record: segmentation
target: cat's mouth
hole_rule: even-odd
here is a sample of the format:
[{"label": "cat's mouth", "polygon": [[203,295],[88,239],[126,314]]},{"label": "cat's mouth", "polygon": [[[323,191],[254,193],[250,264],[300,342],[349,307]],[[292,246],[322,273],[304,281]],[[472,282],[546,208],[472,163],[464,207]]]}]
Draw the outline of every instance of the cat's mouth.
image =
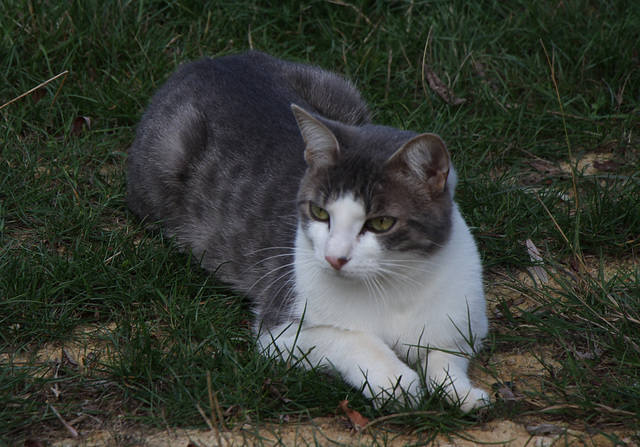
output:
[{"label": "cat's mouth", "polygon": [[326,261],[323,266],[325,273],[331,276],[336,278],[340,278],[349,281],[357,281],[363,279],[363,272],[356,269],[352,266],[345,265],[338,269],[331,265]]},{"label": "cat's mouth", "polygon": [[357,275],[354,274],[343,270],[337,271],[333,269],[329,269],[329,273],[336,277],[348,280],[353,280],[357,279]]}]

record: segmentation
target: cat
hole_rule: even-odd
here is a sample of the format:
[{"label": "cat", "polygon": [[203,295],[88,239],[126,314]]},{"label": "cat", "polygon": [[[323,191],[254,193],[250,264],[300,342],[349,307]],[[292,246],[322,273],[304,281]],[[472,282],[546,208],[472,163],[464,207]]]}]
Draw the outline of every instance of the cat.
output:
[{"label": "cat", "polygon": [[200,61],[185,64],[157,91],[139,124],[128,158],[128,208],[150,226],[156,223],[222,281],[249,298],[256,316],[254,328],[259,348],[268,356],[295,360],[304,367],[318,367],[338,374],[377,405],[416,405],[425,391],[442,390],[447,400],[466,412],[489,404],[487,392],[473,386],[467,374],[468,361],[488,332],[481,263],[475,242],[454,201],[456,174],[441,137],[372,124],[369,109],[353,84],[338,75],[316,67],[284,61],[256,51]]}]

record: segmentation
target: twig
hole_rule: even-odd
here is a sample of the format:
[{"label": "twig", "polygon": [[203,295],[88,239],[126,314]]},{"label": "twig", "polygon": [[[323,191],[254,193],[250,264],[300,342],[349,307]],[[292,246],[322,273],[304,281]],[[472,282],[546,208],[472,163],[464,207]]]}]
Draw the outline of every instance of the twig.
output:
[{"label": "twig", "polygon": [[387,82],[385,92],[385,101],[387,98],[388,100],[391,77],[391,68],[392,64],[393,50],[390,48],[388,52],[388,57],[387,78]]},{"label": "twig", "polygon": [[72,437],[76,438],[80,436],[79,435],[78,431],[67,422],[51,403],[47,402],[47,403],[53,412],[67,430],[68,430]]},{"label": "twig", "polygon": [[390,420],[407,416],[427,416],[437,414],[439,413],[436,411],[411,411],[413,412],[396,413],[379,417],[370,421],[359,430],[359,432],[363,432],[374,425],[383,422]]},{"label": "twig", "polygon": [[215,432],[217,431],[213,423],[209,417],[206,414],[200,405],[199,401],[197,404],[196,402],[196,407],[198,411],[208,426],[210,430]]},{"label": "twig", "polygon": [[360,18],[364,19],[367,24],[367,25],[371,25],[371,21],[370,20],[367,16],[363,14],[361,10],[356,7],[355,5],[343,2],[342,0],[324,0],[330,3],[342,6],[349,7],[355,11]]},{"label": "twig", "polygon": [[[572,151],[567,129],[566,120],[561,99],[559,92],[559,89],[555,75],[555,70],[553,65],[550,59],[546,48],[542,39],[539,40],[543,48],[550,70],[551,79],[553,83],[557,98],[560,109],[560,115],[562,119],[566,142],[570,160],[574,157],[572,157]],[[577,191],[577,186],[576,182],[575,169],[572,169],[572,180],[574,192],[574,197],[575,201],[576,211],[579,212],[579,199]]]},{"label": "twig", "polygon": [[422,85],[425,96],[428,101],[429,101],[429,97],[426,85],[425,76],[426,59],[427,51],[430,39],[431,39],[431,35],[433,28],[433,24],[429,29],[429,31],[425,42],[424,51],[423,49],[422,68],[421,72],[422,80]]},{"label": "twig", "polygon": [[[214,432],[218,440],[218,445],[222,446],[222,433],[221,429],[225,429],[224,422],[224,418],[217,397],[217,393],[214,393],[213,390],[211,376],[211,372],[207,370],[207,389],[210,407],[211,409],[211,419],[216,426],[211,428]],[[225,435],[225,439],[228,444],[228,440]]]},{"label": "twig", "polygon": [[57,75],[42,83],[28,91],[22,94],[6,103],[1,106],[0,105],[0,110],[1,110],[12,103],[32,93],[42,87],[50,83],[60,77],[64,75],[65,76],[69,73],[67,69]]}]

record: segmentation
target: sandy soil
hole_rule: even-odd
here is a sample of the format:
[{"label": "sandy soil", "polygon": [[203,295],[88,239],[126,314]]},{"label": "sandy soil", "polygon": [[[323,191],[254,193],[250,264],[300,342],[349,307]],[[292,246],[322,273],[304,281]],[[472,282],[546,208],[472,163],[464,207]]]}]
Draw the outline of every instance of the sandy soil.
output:
[{"label": "sandy soil", "polygon": [[[44,434],[42,438],[21,440],[19,445],[40,447],[42,439],[48,439],[48,445],[60,447],[117,445],[163,447],[173,446],[188,447],[197,446],[262,445],[283,445],[287,446],[308,445],[378,445],[401,446],[431,441],[428,445],[465,447],[486,444],[541,447],[554,446],[604,446],[623,445],[638,447],[639,433],[626,432],[622,429],[603,430],[605,434],[593,433],[578,421],[568,423],[544,418],[539,412],[519,413],[510,420],[493,420],[479,424],[466,431],[447,436],[439,436],[431,440],[424,434],[420,436],[391,432],[390,425],[373,424],[369,429],[357,432],[346,415],[340,414],[297,423],[293,422],[262,426],[249,424],[230,430],[219,432],[215,430],[155,429],[139,426],[131,426],[129,422],[119,421],[117,415],[95,426],[94,430],[79,433],[77,437],[61,422],[58,430]],[[475,382],[488,389],[498,380],[502,382],[516,380],[522,389],[538,390],[547,373],[549,365],[554,365],[554,352],[549,348],[541,345],[534,354],[516,349],[494,352],[485,368],[472,367],[471,376]],[[96,328],[80,328],[74,341],[50,346],[39,352],[40,361],[52,364],[75,362],[79,368],[89,367],[85,364],[108,347],[95,343],[96,338],[104,341],[107,337],[96,337],[100,332],[112,329],[108,327]],[[519,306],[528,306],[527,299],[507,282],[495,277],[488,294],[491,313],[499,312],[493,305],[497,296],[511,300]],[[523,274],[517,282],[534,287],[535,275]],[[623,443],[615,444],[608,435],[614,435]],[[0,354],[0,366],[8,358]],[[47,374],[56,374],[50,367]],[[510,395],[517,400],[519,396]]]},{"label": "sandy soil", "polygon": [[[428,441],[424,436],[402,434],[391,432],[388,425],[375,424],[366,431],[356,432],[347,415],[338,414],[298,423],[292,422],[276,425],[258,426],[246,424],[242,427],[226,431],[194,429],[151,429],[147,427],[132,427],[127,423],[111,420],[105,423],[111,427],[82,432],[76,437],[60,423],[60,429],[55,433],[48,432],[42,439],[49,439],[51,446],[60,447],[125,445],[132,446],[167,447],[171,446],[190,447],[195,446],[204,447],[242,445],[342,445],[353,446],[376,445],[403,446]],[[583,428],[574,425],[541,419],[533,415],[528,417],[518,416],[517,420],[493,420],[454,435],[436,437],[427,445],[468,447],[486,443],[510,446],[550,447],[555,446],[612,446],[616,444],[602,434],[589,433]],[[494,353],[490,359],[492,374],[482,373],[477,367],[472,369],[471,376],[478,383],[485,385],[495,383],[496,375],[504,380],[515,378],[529,389],[536,389],[545,375],[545,365],[553,364],[553,353],[542,346],[535,357],[529,353],[507,352]],[[95,332],[86,328],[82,331],[87,337],[78,337],[77,342],[67,343],[64,347],[57,345],[41,352],[41,360],[47,362],[78,361],[80,366],[104,347],[86,342]],[[633,433],[625,433],[623,429],[606,432],[626,441],[624,445],[640,447],[632,438]],[[43,444],[18,444],[37,446]]]},{"label": "sandy soil", "polygon": [[[123,445],[133,446],[170,447],[178,446],[183,447],[199,446],[203,447],[249,445],[281,445],[287,446],[330,445],[362,446],[367,445],[403,446],[428,441],[422,437],[397,434],[387,431],[371,429],[366,433],[356,433],[348,428],[344,418],[337,416],[317,418],[308,423],[263,427],[246,426],[240,429],[220,432],[209,430],[167,430],[129,429],[122,431],[111,430],[107,431],[100,430],[78,438],[68,438],[55,441],[50,445],[59,447]],[[602,434],[590,434],[553,424],[532,423],[525,425],[509,421],[492,421],[451,436],[439,436],[427,445],[446,447],[446,446],[469,447],[487,443],[514,447],[519,446],[543,447],[560,446],[611,446],[616,445]],[[617,433],[628,447],[638,447],[635,443],[623,433]]]}]

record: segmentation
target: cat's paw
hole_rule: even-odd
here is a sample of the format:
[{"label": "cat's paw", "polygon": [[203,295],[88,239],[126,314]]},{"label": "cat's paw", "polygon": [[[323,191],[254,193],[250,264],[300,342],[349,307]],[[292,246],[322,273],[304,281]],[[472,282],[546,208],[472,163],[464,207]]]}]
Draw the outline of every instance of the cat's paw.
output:
[{"label": "cat's paw", "polygon": [[472,388],[462,392],[457,390],[457,394],[459,397],[458,403],[460,404],[460,409],[464,412],[469,412],[473,410],[478,409],[489,406],[491,404],[489,395],[483,390],[478,388]]},{"label": "cat's paw", "polygon": [[385,378],[376,384],[368,383],[364,393],[367,397],[371,398],[375,407],[379,409],[385,406],[398,407],[415,407],[419,403],[423,390],[420,384],[420,379],[417,373],[411,369],[407,369],[401,374]]}]

